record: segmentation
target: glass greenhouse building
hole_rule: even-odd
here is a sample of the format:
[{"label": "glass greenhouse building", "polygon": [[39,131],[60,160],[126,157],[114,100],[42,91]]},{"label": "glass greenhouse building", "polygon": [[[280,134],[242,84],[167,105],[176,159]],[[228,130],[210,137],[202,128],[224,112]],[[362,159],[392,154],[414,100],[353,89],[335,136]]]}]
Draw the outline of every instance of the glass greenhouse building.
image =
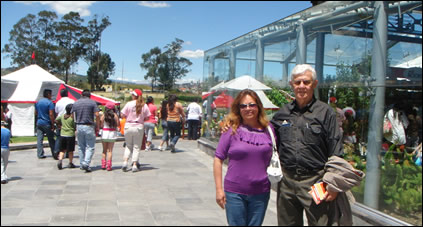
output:
[{"label": "glass greenhouse building", "polygon": [[[422,71],[422,1],[331,1],[324,2],[260,28],[208,50],[204,53],[203,79],[208,93],[204,97],[207,122],[203,136],[210,141],[217,142],[219,137],[219,123],[229,111],[229,105],[216,105],[215,101],[223,97],[229,103],[239,91],[219,86],[233,79],[247,74],[277,91],[288,99],[293,93],[289,86],[290,72],[296,64],[311,64],[316,70],[319,83],[315,93],[316,98],[331,105],[342,113],[351,113],[343,119],[342,129],[344,136],[344,157],[357,168],[366,172],[366,177],[360,187],[354,188],[353,192],[358,203],[414,225],[422,225],[422,169],[418,162],[419,153],[421,161]],[[385,113],[394,108],[405,118],[402,122],[404,142],[393,141],[384,127]],[[265,91],[269,99],[276,104],[269,91]],[[275,110],[268,109],[269,118]]]}]

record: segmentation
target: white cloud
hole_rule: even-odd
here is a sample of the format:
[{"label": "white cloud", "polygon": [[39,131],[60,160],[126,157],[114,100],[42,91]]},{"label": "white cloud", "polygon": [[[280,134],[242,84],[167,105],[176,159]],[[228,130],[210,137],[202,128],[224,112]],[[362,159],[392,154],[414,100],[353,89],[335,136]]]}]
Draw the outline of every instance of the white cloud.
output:
[{"label": "white cloud", "polygon": [[187,41],[183,43],[186,45],[192,45],[192,42],[191,41]]},{"label": "white cloud", "polygon": [[47,5],[49,6],[55,11],[59,14],[62,15],[66,14],[72,11],[77,12],[79,13],[81,17],[90,16],[91,12],[88,8],[96,1],[33,1],[29,2],[21,1],[23,2],[16,2],[28,5],[36,3],[39,3],[43,5]]},{"label": "white cloud", "polygon": [[180,53],[179,56],[187,58],[202,58],[204,56],[204,52],[205,51],[201,50],[198,49],[194,51],[190,50],[185,50]]},{"label": "white cloud", "polygon": [[170,4],[169,4],[165,2],[146,1],[142,1],[138,3],[138,5],[151,8],[159,8],[170,7]]}]

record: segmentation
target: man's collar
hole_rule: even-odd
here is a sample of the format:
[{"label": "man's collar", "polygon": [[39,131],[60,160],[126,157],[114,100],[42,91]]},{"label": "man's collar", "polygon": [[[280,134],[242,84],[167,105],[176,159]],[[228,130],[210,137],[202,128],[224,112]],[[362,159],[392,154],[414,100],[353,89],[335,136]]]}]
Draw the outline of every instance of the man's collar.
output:
[{"label": "man's collar", "polygon": [[[304,109],[309,110],[307,111],[313,112],[314,106],[313,104],[315,103],[317,99],[316,99],[314,95],[313,96],[313,97],[310,103],[308,103]],[[291,102],[288,107],[291,112],[297,105],[297,104],[296,100],[295,100]]]}]

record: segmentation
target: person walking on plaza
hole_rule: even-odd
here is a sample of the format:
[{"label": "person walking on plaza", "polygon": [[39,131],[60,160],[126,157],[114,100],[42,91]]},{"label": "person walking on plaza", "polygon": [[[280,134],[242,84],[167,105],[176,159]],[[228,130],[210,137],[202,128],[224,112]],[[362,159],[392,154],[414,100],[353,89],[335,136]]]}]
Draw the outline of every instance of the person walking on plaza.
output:
[{"label": "person walking on plaza", "polygon": [[68,168],[75,168],[73,161],[75,146],[75,122],[71,112],[73,105],[74,104],[70,103],[65,107],[65,114],[59,115],[56,119],[56,123],[59,129],[61,140],[60,138],[59,149],[60,151],[58,157],[58,161],[57,166],[60,171],[63,167],[62,166],[62,161],[66,152],[67,154],[68,152],[69,160]]},{"label": "person walking on plaza", "polygon": [[35,105],[35,113],[37,121],[36,123],[37,131],[37,155],[39,159],[47,158],[44,154],[43,144],[44,134],[46,134],[53,158],[56,160],[58,159],[54,149],[55,148],[54,131],[54,124],[55,120],[54,115],[54,105],[51,100],[52,96],[52,90],[48,89],[44,89],[43,93],[43,97]]},{"label": "person walking on plaza", "polygon": [[144,135],[144,122],[150,117],[150,112],[142,97],[142,90],[136,89],[131,92],[132,97],[132,101],[127,103],[122,110],[121,114],[123,118],[126,118],[126,121],[124,129],[124,134],[126,145],[123,160],[122,170],[125,172],[128,171],[128,164],[129,158],[131,158],[132,172],[136,172],[140,170],[137,165]]},{"label": "person walking on plaza", "polygon": [[156,126],[157,122],[156,116],[157,108],[154,104],[154,100],[152,96],[148,96],[147,101],[147,105],[151,114],[148,120],[144,122],[145,128],[145,133],[147,134],[146,145],[146,151],[150,151],[154,148],[154,144],[152,144],[152,140],[155,126]]},{"label": "person walking on plaza", "polygon": [[173,94],[171,94],[168,99],[167,109],[168,113],[167,120],[168,126],[170,133],[170,144],[171,152],[174,153],[176,144],[181,135],[181,128],[184,123],[185,125],[185,116],[183,108],[181,103],[177,102],[177,96]]},{"label": "person walking on plaza", "polygon": [[6,105],[5,112],[5,119],[7,126],[6,126],[10,131],[11,137],[13,136],[12,133],[12,126],[13,120],[12,122],[13,115],[9,108],[9,104],[7,107]]},{"label": "person walking on plaza", "polygon": [[119,119],[116,111],[114,103],[110,102],[105,104],[105,109],[104,113],[100,119],[100,128],[102,128],[102,136],[101,134],[103,149],[101,164],[101,167],[104,171],[107,167],[108,172],[112,170],[112,153],[114,144],[117,138],[117,131],[119,123]]},{"label": "person walking on plaza", "polygon": [[[86,172],[91,172],[90,164],[95,151],[96,134],[98,134],[100,122],[99,115],[99,110],[97,106],[96,102],[90,99],[91,93],[88,89],[83,90],[81,98],[75,102],[71,111],[74,115],[75,122],[76,126],[76,135],[78,143],[78,147],[80,163],[80,169]],[[94,123],[94,116],[96,121]]]},{"label": "person walking on plaza", "polygon": [[[60,92],[61,98],[57,102],[55,106],[55,108],[56,118],[66,113],[66,111],[65,109],[68,104],[73,104],[75,101],[72,99],[68,97],[68,91],[65,89],[61,89]],[[56,130],[55,152],[58,155],[61,149],[60,147],[61,139],[61,131],[60,127],[57,127]]]},{"label": "person walking on plaza", "polygon": [[314,96],[314,91],[318,83],[315,70],[309,64],[300,64],[295,66],[291,73],[291,79],[290,83],[295,95],[295,100],[283,106],[279,110],[272,118],[271,122],[275,129],[278,140],[278,147],[280,160],[284,175],[282,179],[278,184],[277,197],[277,205],[278,225],[284,226],[288,225],[295,226],[299,226],[303,225],[303,211],[305,211],[309,225],[332,225],[333,220],[330,214],[333,214],[331,203],[339,194],[328,189],[323,201],[318,205],[313,202],[313,198],[308,192],[311,186],[322,179],[325,165],[331,156],[342,156],[343,152],[342,138],[337,121],[337,116],[335,110],[327,104],[318,100]]},{"label": "person walking on plaza", "polygon": [[[262,224],[264,219],[270,195],[270,189],[271,185],[266,171],[272,156],[272,142],[271,137],[267,128],[269,123],[261,101],[256,92],[246,89],[239,93],[232,104],[230,113],[225,120],[232,126],[220,138],[215,154],[214,163],[214,176],[216,188],[216,202],[222,209],[226,209],[226,216],[229,225],[242,226],[258,226]],[[222,186],[222,169],[223,161],[228,158],[228,168],[224,182],[224,189]]]},{"label": "person walking on plaza", "polygon": [[[163,131],[162,138],[160,144],[158,148],[160,151],[164,151],[164,150],[169,148],[169,135],[168,130],[167,115],[167,106],[168,102],[167,100],[163,100],[161,106],[159,113],[159,119],[161,120],[161,124]],[[166,148],[164,147],[164,143],[166,143]]]},{"label": "person walking on plaza", "polygon": [[8,179],[6,173],[6,171],[8,163],[9,155],[10,155],[9,144],[11,136],[10,130],[7,127],[6,129],[6,124],[8,124],[4,121],[1,121],[1,184],[6,184],[8,183]]},{"label": "person walking on plaza", "polygon": [[196,102],[197,100],[188,105],[187,110],[188,131],[188,140],[198,140],[199,128],[201,122],[202,110],[201,106]]}]

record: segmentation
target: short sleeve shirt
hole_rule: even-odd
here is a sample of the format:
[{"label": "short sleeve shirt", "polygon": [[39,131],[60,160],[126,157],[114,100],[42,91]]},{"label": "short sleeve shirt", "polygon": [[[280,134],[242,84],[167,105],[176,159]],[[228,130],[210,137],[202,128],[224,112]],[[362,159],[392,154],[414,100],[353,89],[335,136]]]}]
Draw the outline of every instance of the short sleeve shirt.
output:
[{"label": "short sleeve shirt", "polygon": [[126,116],[126,120],[125,127],[134,126],[139,126],[143,124],[144,124],[144,120],[145,118],[150,116],[151,115],[149,109],[147,105],[145,103],[141,111],[141,114],[137,115],[136,110],[136,100],[132,100],[126,104],[121,113],[125,115]]},{"label": "short sleeve shirt", "polygon": [[57,116],[63,115],[66,111],[66,106],[75,102],[73,99],[66,97],[62,97],[56,104],[55,109],[55,113],[56,111]]},{"label": "short sleeve shirt", "polygon": [[94,114],[95,112],[99,112],[96,102],[88,98],[81,98],[75,102],[72,108],[71,113],[75,113],[75,123],[78,124],[94,124]]},{"label": "short sleeve shirt", "polygon": [[188,113],[187,118],[189,120],[199,120],[202,114],[202,110],[200,105],[194,102],[192,103],[190,103],[187,108]]},{"label": "short sleeve shirt", "polygon": [[157,123],[156,116],[157,108],[153,103],[149,103],[148,106],[150,113],[151,114],[147,122],[151,123],[155,123],[153,124]]},{"label": "short sleeve shirt", "polygon": [[263,193],[270,191],[270,184],[266,171],[272,155],[272,141],[269,133],[267,129],[261,130],[255,129],[241,124],[234,135],[231,128],[221,135],[215,154],[216,157],[222,160],[229,159],[228,164],[228,169],[224,181],[224,190],[230,192],[247,195],[251,195]]},{"label": "short sleeve shirt", "polygon": [[60,135],[63,137],[74,137],[75,135],[75,123],[73,118],[71,117],[69,117],[65,119],[65,115],[61,115],[57,117],[56,120],[61,122],[62,127],[61,128]]},{"label": "short sleeve shirt", "polygon": [[37,113],[37,125],[51,125],[51,119],[50,121],[49,111],[52,110],[54,111],[54,107],[55,109],[53,102],[47,98],[41,98],[35,105],[35,106]]},{"label": "short sleeve shirt", "polygon": [[1,130],[1,148],[5,149],[9,149],[9,143],[11,134],[9,129],[5,128],[2,127]]}]

